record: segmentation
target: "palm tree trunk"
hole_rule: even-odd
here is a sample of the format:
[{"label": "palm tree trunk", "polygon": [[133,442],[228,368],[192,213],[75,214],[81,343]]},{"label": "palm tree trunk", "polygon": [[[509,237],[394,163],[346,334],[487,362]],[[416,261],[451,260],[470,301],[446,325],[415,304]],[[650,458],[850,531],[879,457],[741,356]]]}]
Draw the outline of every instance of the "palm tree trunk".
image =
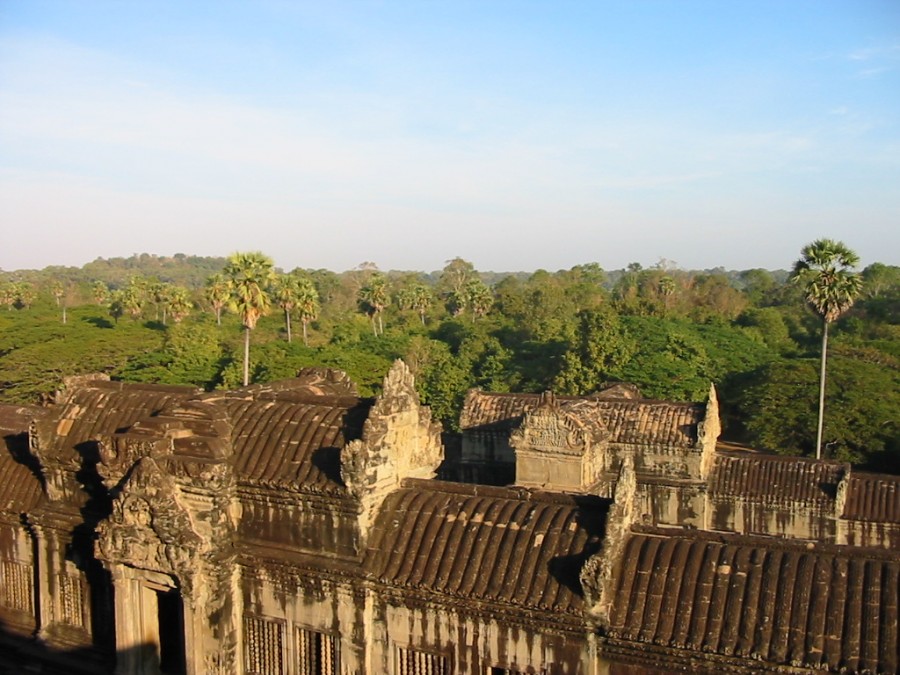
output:
[{"label": "palm tree trunk", "polygon": [[306,320],[302,321],[302,327],[304,346],[308,346],[307,324]]},{"label": "palm tree trunk", "polygon": [[67,323],[67,309],[65,305],[65,303],[62,307],[62,323],[65,324]]},{"label": "palm tree trunk", "polygon": [[821,459],[821,451],[823,431],[825,394],[826,367],[828,329],[828,321],[823,319],[823,329],[822,348],[820,370],[820,380],[818,414],[817,436],[816,441],[816,460]]},{"label": "palm tree trunk", "polygon": [[379,333],[381,335],[383,335],[383,324],[382,315],[380,311],[379,311],[378,315]]},{"label": "palm tree trunk", "polygon": [[285,310],[285,319],[287,335],[287,340],[290,344],[292,342],[291,319],[289,310]]},{"label": "palm tree trunk", "polygon": [[221,326],[221,308],[216,306],[215,310],[217,326]]},{"label": "palm tree trunk", "polygon": [[249,383],[249,356],[250,334],[250,328],[245,326],[244,345],[243,379],[243,386],[247,386]]}]

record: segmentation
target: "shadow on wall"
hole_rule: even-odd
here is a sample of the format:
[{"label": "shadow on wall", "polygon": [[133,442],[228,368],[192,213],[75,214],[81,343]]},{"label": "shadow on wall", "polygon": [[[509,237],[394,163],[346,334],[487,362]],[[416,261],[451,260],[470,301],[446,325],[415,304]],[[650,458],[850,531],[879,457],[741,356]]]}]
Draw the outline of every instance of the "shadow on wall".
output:
[{"label": "shadow on wall", "polygon": [[[38,639],[18,634],[7,629],[4,623],[0,620],[0,675],[27,675],[31,673],[46,675],[112,675],[115,670],[115,661],[98,653],[95,649],[88,647],[61,649],[49,647]],[[145,673],[158,673],[164,675],[166,671],[161,671],[156,649],[153,644],[147,644],[117,652],[115,658],[119,660],[143,663]]]}]

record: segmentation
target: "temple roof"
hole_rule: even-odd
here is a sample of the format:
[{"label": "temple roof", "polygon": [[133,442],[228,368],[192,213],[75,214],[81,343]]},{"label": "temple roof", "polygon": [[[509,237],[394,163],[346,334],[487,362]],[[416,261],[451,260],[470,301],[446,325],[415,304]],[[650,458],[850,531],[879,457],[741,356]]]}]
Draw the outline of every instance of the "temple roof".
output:
[{"label": "temple roof", "polygon": [[235,456],[235,469],[239,482],[296,491],[300,489],[315,492],[340,492],[344,489],[340,479],[340,449],[349,441],[360,437],[372,401],[363,399],[347,398],[327,400],[250,400],[235,398],[222,401],[232,426],[231,439]]},{"label": "temple roof", "polygon": [[140,420],[155,414],[174,402],[187,399],[199,391],[195,388],[94,380],[85,385],[75,387],[62,393],[58,402],[60,407],[52,418],[56,423],[52,436],[52,449],[59,454],[75,451],[82,442],[95,441],[104,436],[124,431]]},{"label": "temple roof", "polygon": [[854,548],[798,544],[758,538],[722,537],[700,534],[634,534],[628,541],[621,561],[608,634],[620,639],[706,653],[752,658],[777,664],[868,672],[895,672],[898,666],[898,604],[900,563],[895,554]]},{"label": "temple roof", "polygon": [[387,497],[378,514],[369,542],[365,563],[367,573],[382,583],[470,600],[502,603],[524,608],[579,615],[583,604],[578,574],[585,559],[597,550],[605,524],[608,501],[597,498],[534,493],[523,489],[493,488],[407,479],[401,488]]},{"label": "temple roof", "polygon": [[778,502],[833,502],[838,484],[849,466],[841,463],[757,453],[726,453],[718,452],[710,481],[710,495]]},{"label": "temple roof", "polygon": [[900,476],[859,472],[852,472],[849,476],[847,488],[846,499],[842,516],[849,519],[900,524]]},{"label": "temple roof", "polygon": [[31,421],[47,414],[46,409],[33,406],[0,405],[0,435],[2,439],[0,446],[0,512],[13,513],[23,513],[35,508],[42,495],[42,488],[38,477],[37,468],[29,456],[27,432]]},{"label": "temple roof", "polygon": [[[620,443],[690,447],[697,442],[697,427],[704,418],[707,409],[704,404],[657,401],[648,399],[558,396],[556,400],[562,411],[575,413],[580,417],[587,415],[595,417],[610,431],[610,442]],[[506,432],[519,425],[525,410],[540,404],[540,394],[515,394],[489,393],[473,390],[467,395],[462,412],[460,425],[463,431],[479,430]]]}]

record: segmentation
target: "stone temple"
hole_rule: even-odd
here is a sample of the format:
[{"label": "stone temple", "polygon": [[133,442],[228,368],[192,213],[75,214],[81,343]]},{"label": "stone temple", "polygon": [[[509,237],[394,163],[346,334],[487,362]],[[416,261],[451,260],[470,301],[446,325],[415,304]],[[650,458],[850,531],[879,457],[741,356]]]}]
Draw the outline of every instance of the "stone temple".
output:
[{"label": "stone temple", "polygon": [[571,674],[897,672],[900,559],[900,477],[862,473],[844,464],[717,449],[720,418],[714,389],[702,404],[647,401],[634,386],[618,385],[588,397],[470,392],[460,421],[461,438],[449,441],[418,398],[408,367],[397,361],[377,399],[361,398],[344,373],[307,369],[293,379],[226,392],[112,382],[100,377],[70,378],[47,406],[0,408],[0,673],[323,675]]}]

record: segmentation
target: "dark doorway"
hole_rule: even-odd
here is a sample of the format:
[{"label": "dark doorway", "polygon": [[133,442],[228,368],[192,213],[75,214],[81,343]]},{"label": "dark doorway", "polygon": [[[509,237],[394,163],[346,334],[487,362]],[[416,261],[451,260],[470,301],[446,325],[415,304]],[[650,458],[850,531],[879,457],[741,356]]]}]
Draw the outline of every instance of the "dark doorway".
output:
[{"label": "dark doorway", "polygon": [[186,669],[184,626],[184,615],[182,599],[177,589],[172,589],[168,591],[157,591],[157,598],[160,648],[160,671],[166,675],[186,675]]}]

